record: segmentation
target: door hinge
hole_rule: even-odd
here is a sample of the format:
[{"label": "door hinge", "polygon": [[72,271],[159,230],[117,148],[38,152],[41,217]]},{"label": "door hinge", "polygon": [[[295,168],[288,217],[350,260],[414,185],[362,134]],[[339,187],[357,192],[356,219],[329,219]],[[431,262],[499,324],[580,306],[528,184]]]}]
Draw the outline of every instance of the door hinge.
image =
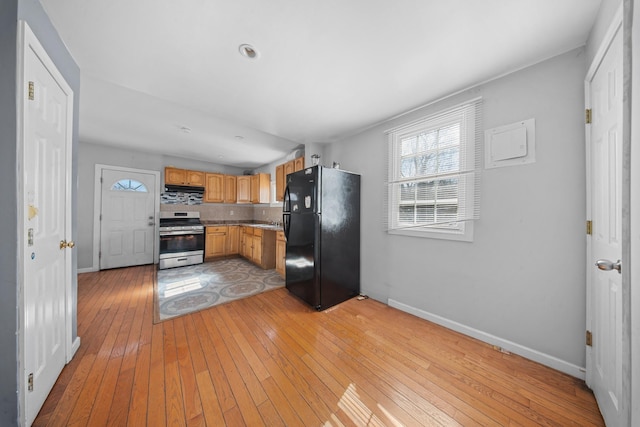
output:
[{"label": "door hinge", "polygon": [[29,81],[28,84],[28,99],[30,100],[34,100],[34,94],[35,92],[34,83],[33,81]]},{"label": "door hinge", "polygon": [[585,123],[587,124],[591,124],[592,122],[592,110],[590,109],[586,109],[585,112]]},{"label": "door hinge", "polygon": [[30,373],[28,376],[28,391],[33,391],[34,389],[34,378],[33,373]]},{"label": "door hinge", "polygon": [[587,220],[586,223],[586,234],[588,235],[592,235],[592,222],[591,220]]},{"label": "door hinge", "polygon": [[586,345],[588,346],[592,346],[592,332],[587,330],[586,333]]}]

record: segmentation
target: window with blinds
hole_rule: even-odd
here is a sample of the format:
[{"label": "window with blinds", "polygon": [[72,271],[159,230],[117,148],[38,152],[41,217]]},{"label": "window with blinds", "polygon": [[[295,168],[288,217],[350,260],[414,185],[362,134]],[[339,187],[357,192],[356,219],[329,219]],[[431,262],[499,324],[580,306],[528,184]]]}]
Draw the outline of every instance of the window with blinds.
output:
[{"label": "window with blinds", "polygon": [[479,199],[481,115],[481,99],[476,99],[438,113],[387,131],[389,138],[389,147],[387,195],[388,214],[387,227],[389,233],[470,241],[473,237],[473,220],[479,218]]}]

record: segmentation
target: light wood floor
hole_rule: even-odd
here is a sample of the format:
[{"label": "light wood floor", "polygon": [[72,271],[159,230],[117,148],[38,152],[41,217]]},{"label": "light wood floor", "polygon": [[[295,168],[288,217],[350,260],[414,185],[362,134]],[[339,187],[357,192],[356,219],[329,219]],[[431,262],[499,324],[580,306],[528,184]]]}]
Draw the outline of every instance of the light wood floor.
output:
[{"label": "light wood floor", "polygon": [[82,344],[72,362],[65,368],[35,422],[34,426],[145,426],[279,426],[341,426],[494,425],[603,426],[603,422],[591,392],[579,380],[513,355],[504,354],[485,344],[373,301],[353,299],[323,312],[314,312],[281,289],[153,325],[153,266],[145,266],[78,275],[78,331]]}]

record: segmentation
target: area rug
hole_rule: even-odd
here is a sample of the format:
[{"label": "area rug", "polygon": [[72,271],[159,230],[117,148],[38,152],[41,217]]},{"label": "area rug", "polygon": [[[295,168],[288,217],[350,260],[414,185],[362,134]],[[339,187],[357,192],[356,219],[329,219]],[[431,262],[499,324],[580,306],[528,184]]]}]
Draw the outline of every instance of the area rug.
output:
[{"label": "area rug", "polygon": [[154,319],[156,323],[165,320],[264,292],[285,286],[285,280],[274,270],[264,270],[241,258],[233,258],[208,262],[196,265],[161,270],[157,270],[154,293],[155,306]]}]

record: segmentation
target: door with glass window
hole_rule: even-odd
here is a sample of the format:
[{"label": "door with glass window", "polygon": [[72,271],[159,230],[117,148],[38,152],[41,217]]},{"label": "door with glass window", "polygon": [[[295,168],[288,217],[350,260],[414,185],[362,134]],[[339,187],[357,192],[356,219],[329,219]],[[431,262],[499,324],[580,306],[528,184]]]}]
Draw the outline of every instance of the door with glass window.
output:
[{"label": "door with glass window", "polygon": [[155,209],[156,175],[149,173],[104,168],[102,171],[101,198],[100,245],[100,269],[106,269],[138,265],[150,264],[154,262],[155,226]]}]

